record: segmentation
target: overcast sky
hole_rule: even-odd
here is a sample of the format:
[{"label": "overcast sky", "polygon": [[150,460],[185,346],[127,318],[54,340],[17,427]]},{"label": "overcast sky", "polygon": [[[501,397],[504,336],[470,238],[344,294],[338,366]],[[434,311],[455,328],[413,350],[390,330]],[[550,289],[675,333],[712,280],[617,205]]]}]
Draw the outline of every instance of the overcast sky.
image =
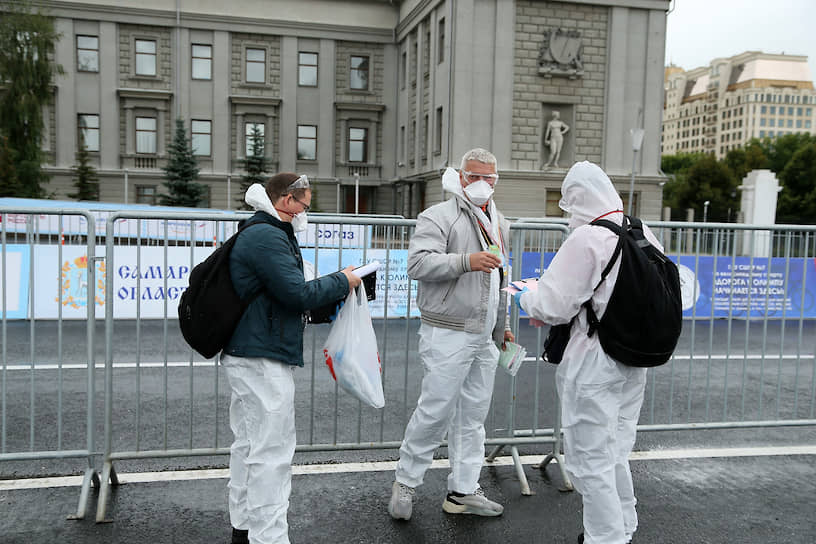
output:
[{"label": "overcast sky", "polygon": [[673,63],[686,70],[708,65],[711,60],[718,57],[727,57],[750,50],[757,50],[768,53],[779,53],[808,55],[811,78],[816,77],[816,0],[672,0],[671,5],[673,9],[667,16],[666,64]]}]

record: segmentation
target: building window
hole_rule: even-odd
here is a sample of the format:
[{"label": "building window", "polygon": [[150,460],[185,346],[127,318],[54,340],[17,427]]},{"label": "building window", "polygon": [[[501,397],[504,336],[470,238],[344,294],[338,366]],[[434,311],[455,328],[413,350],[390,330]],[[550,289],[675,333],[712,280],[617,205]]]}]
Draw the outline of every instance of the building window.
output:
[{"label": "building window", "polygon": [[192,120],[191,125],[191,145],[194,155],[201,156],[209,156],[211,153],[211,140],[212,122],[208,120]]},{"label": "building window", "polygon": [[793,120],[791,119],[787,119],[787,126],[788,128],[792,128],[793,124]]},{"label": "building window", "polygon": [[246,50],[246,83],[265,83],[266,49],[248,48]]},{"label": "building window", "polygon": [[156,76],[157,57],[156,40],[141,40],[137,39],[135,42],[136,50],[136,75],[145,76]]},{"label": "building window", "polygon": [[554,190],[546,192],[546,199],[545,216],[550,217],[562,217],[566,214],[559,206],[559,202],[561,198],[561,192]]},{"label": "building window", "polygon": [[155,117],[136,117],[136,153],[143,154],[156,154],[157,132],[157,121]]},{"label": "building window", "polygon": [[157,200],[157,189],[155,185],[136,185],[136,203],[141,204],[155,205]]},{"label": "building window", "polygon": [[761,114],[766,114],[767,106],[763,105],[761,107]]},{"label": "building window", "polygon": [[318,74],[318,53],[300,52],[298,55],[299,66],[298,71],[298,84],[301,86],[317,86]]},{"label": "building window", "polygon": [[407,78],[407,52],[402,52],[401,57],[400,73],[401,85],[401,89],[405,90]]},{"label": "building window", "polygon": [[77,71],[98,72],[99,60],[98,37],[94,36],[87,36],[77,35]]},{"label": "building window", "polygon": [[802,121],[801,119],[797,119],[796,122],[796,128],[802,128]]},{"label": "building window", "polygon": [[766,126],[766,118],[762,117],[764,118],[760,118],[760,126]]},{"label": "building window", "polygon": [[442,63],[444,60],[445,36],[445,18],[440,18],[438,22],[438,28],[437,45],[438,63]]},{"label": "building window", "polygon": [[442,147],[443,121],[443,109],[441,106],[436,108],[435,123],[434,148],[434,153],[438,154],[441,153]]},{"label": "building window", "polygon": [[192,78],[195,79],[210,80],[212,77],[212,45],[192,44]]},{"label": "building window", "polygon": [[797,109],[797,115],[800,116],[803,114],[803,108],[799,107]]},{"label": "building window", "polygon": [[365,56],[351,56],[350,65],[350,88],[356,90],[369,90],[369,57]]},{"label": "building window", "polygon": [[[254,156],[255,143],[253,140],[254,137],[258,137],[258,148],[260,152],[260,156],[264,156],[265,144],[265,124],[256,122],[247,122],[245,125],[245,156],[247,157]],[[257,136],[254,136],[256,133],[257,129]]]},{"label": "building window", "polygon": [[298,160],[316,160],[317,134],[317,127],[313,125],[298,125],[297,132],[297,156]]},{"label": "building window", "polygon": [[79,140],[79,148],[84,144],[87,151],[99,152],[99,116],[94,114],[81,114],[78,116]]},{"label": "building window", "polygon": [[774,127],[775,125],[775,118],[770,118],[769,121],[769,125],[770,127]]},{"label": "building window", "polygon": [[348,162],[360,162],[364,163],[368,162],[367,152],[368,144],[368,128],[349,128],[348,139]]},{"label": "building window", "polygon": [[428,159],[429,135],[429,115],[425,114],[423,118],[422,127],[423,135],[422,133],[421,150],[421,156],[423,163],[427,163]]},{"label": "building window", "polygon": [[398,165],[404,165],[406,152],[406,134],[405,127],[403,124],[400,128],[399,156],[399,160],[400,164]]},{"label": "building window", "polygon": [[771,106],[770,109],[770,113],[771,115],[775,115],[776,113],[776,108],[775,106]]},{"label": "building window", "polygon": [[810,129],[811,127],[811,120],[805,120],[805,127],[806,129]]}]

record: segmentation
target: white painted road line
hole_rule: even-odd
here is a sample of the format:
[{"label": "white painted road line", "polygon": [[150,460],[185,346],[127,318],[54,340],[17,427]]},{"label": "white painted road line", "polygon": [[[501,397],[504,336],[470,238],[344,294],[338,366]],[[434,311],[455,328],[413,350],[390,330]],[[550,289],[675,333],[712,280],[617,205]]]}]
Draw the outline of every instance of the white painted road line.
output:
[{"label": "white painted road line", "polygon": [[[801,455],[816,455],[816,444],[805,446],[780,446],[732,448],[701,448],[637,451],[633,452],[630,459],[634,461],[642,461],[684,459],[786,456]],[[170,471],[134,473],[117,473],[120,483],[141,483],[211,479],[225,479],[229,476],[227,468],[218,469]],[[310,475],[391,471],[395,470],[396,460],[376,462],[298,465],[293,466],[293,475]],[[10,480],[0,480],[0,492],[17,490],[82,486],[83,476],[60,477],[34,478]],[[541,462],[545,455],[528,455],[519,457],[523,465],[532,465]],[[511,456],[497,457],[489,466],[508,466],[514,464]],[[447,459],[433,460],[431,468],[436,469],[450,468]]]},{"label": "white painted road line", "polygon": [[[737,353],[731,353],[730,355],[720,354],[709,355],[705,354],[696,354],[692,357],[696,361],[719,360],[739,361],[744,360],[760,360],[764,357],[760,354],[749,354],[744,356]],[[61,365],[51,362],[36,362],[34,368],[36,370],[82,370],[87,369],[87,363],[66,363]],[[31,363],[0,365],[0,372],[4,369],[8,371],[31,371]],[[816,357],[814,354],[785,354],[780,357],[784,360],[810,360]],[[161,368],[165,366],[164,361],[145,361],[138,364],[142,368]],[[115,362],[113,365],[114,369],[133,369],[138,368],[136,362]],[[168,361],[165,365],[169,368],[179,368],[190,367],[190,361]],[[216,364],[216,360],[192,361],[192,367],[212,367]],[[688,354],[679,354],[672,357],[677,360],[691,360],[692,356]],[[780,360],[779,354],[765,354],[764,360]],[[524,362],[535,362],[537,357],[525,357]],[[105,369],[105,364],[97,362],[96,369]]]}]

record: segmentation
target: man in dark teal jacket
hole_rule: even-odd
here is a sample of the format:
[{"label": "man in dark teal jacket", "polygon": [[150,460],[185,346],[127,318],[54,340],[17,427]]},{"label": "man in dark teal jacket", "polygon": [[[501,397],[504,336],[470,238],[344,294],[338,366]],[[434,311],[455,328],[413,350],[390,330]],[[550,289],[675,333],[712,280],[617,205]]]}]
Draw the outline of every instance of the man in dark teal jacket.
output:
[{"label": "man in dark teal jacket", "polygon": [[230,457],[229,504],[234,543],[269,544],[289,544],[287,514],[291,486],[291,463],[295,448],[294,383],[293,370],[303,364],[303,335],[306,311],[344,298],[361,280],[351,272],[353,267],[309,281],[304,278],[303,263],[295,232],[305,229],[311,194],[307,178],[290,173],[280,173],[270,178],[265,187],[257,183],[248,189],[245,199],[256,211],[248,223],[263,223],[242,231],[230,254],[230,271],[237,294],[243,298],[262,292],[248,307],[221,357],[231,387],[230,424],[235,437]]}]

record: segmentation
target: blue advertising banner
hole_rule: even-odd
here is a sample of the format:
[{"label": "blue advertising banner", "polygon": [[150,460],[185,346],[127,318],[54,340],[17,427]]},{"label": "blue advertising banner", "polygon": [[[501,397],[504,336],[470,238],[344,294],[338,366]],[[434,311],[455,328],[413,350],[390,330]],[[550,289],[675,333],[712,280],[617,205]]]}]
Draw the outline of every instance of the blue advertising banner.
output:
[{"label": "blue advertising banner", "polygon": [[[740,318],[816,318],[816,259],[808,258],[762,258],[738,257],[734,258],[706,256],[679,256],[670,258],[678,264],[682,290],[684,318],[725,318],[729,316]],[[521,278],[539,277],[552,261],[554,253],[525,252],[522,256]]]}]

